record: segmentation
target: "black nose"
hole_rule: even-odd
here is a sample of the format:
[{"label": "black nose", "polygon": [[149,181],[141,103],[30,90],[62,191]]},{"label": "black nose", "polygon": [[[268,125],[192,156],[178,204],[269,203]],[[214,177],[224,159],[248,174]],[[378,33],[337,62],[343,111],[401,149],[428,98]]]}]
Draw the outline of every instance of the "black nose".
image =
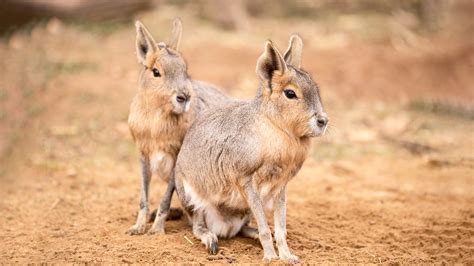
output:
[{"label": "black nose", "polygon": [[324,117],[321,117],[317,118],[317,124],[319,127],[323,127],[326,126],[327,122],[328,124],[328,118]]},{"label": "black nose", "polygon": [[176,101],[179,103],[184,103],[188,98],[188,96],[184,95],[177,95],[176,97]]}]

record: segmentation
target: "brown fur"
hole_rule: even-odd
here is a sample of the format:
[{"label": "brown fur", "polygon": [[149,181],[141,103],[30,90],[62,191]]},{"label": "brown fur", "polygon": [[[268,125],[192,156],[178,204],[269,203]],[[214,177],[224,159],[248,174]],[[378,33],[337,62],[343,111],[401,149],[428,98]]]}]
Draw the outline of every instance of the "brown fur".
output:
[{"label": "brown fur", "polygon": [[136,223],[128,230],[128,234],[143,234],[149,214],[148,195],[150,179],[153,174],[170,185],[162,200],[154,222],[149,233],[164,233],[164,221],[168,213],[172,195],[174,190],[174,181],[172,177],[173,168],[184,137],[193,120],[204,110],[222,105],[229,99],[213,86],[200,81],[189,79],[186,62],[178,51],[181,36],[182,26],[180,19],[175,19],[173,32],[168,44],[155,42],[149,32],[140,22],[136,22],[137,32],[137,57],[143,68],[140,73],[139,82],[139,89],[131,104],[128,122],[131,134],[140,152],[142,170],[140,208]]},{"label": "brown fur", "polygon": [[162,151],[175,157],[177,156],[184,136],[191,123],[194,114],[190,112],[178,115],[172,114],[169,104],[169,96],[164,96],[160,91],[152,90],[141,90],[134,98],[131,105],[128,122],[131,134],[142,156],[150,156],[153,152]]}]

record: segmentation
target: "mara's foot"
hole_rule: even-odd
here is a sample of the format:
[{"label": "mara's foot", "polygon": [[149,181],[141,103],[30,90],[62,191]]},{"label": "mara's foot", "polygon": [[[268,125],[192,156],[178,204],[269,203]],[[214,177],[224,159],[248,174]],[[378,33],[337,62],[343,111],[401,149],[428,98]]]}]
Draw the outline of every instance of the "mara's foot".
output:
[{"label": "mara's foot", "polygon": [[241,236],[257,240],[259,239],[259,234],[257,229],[249,226],[248,225],[244,225],[241,229],[239,233]]},{"label": "mara's foot", "polygon": [[148,230],[147,234],[152,235],[161,235],[165,234],[164,226],[153,226]]},{"label": "mara's foot", "polygon": [[265,254],[263,260],[266,263],[270,263],[270,262],[278,260],[280,258],[275,254]]},{"label": "mara's foot", "polygon": [[182,209],[180,208],[170,208],[167,218],[167,220],[180,220],[184,213]]},{"label": "mara's foot", "polygon": [[212,232],[208,232],[208,233],[203,236],[202,236],[201,240],[205,245],[209,253],[209,254],[213,255],[217,254],[219,249],[218,246],[218,240],[217,236],[213,233]]},{"label": "mara's foot", "polygon": [[295,255],[291,254],[287,255],[280,255],[280,260],[282,260],[288,263],[295,264],[299,263],[299,257]]},{"label": "mara's foot", "polygon": [[143,224],[135,224],[126,231],[127,234],[132,235],[141,235],[145,233],[145,225]]},{"label": "mara's foot", "polygon": [[[184,214],[182,209],[178,208],[170,208],[168,215],[166,220],[179,220],[183,215]],[[157,213],[157,209],[154,209],[150,214],[148,221],[150,223],[154,222]]]}]

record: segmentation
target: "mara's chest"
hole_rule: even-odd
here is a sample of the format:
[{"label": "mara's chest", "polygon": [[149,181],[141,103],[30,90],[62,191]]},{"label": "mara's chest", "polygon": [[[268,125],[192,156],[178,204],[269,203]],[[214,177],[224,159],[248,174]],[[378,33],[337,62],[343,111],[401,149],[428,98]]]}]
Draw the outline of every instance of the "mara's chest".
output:
[{"label": "mara's chest", "polygon": [[151,153],[158,150],[173,154],[178,152],[184,138],[185,134],[191,123],[191,115],[187,113],[176,115],[177,114],[163,112],[159,107],[152,107],[141,104],[134,101],[131,106],[128,121],[131,134],[141,152],[146,153]]},{"label": "mara's chest", "polygon": [[267,140],[263,146],[262,157],[263,158],[261,167],[257,170],[256,179],[259,189],[260,194],[262,198],[267,198],[271,195],[276,195],[298,172],[301,168],[307,156],[310,145],[309,139],[294,139],[290,138],[285,135],[274,135],[274,138]]},{"label": "mara's chest", "polygon": [[263,136],[260,140],[261,146],[260,152],[262,160],[262,165],[259,170],[258,175],[264,180],[272,180],[284,178],[291,178],[298,172],[307,156],[310,145],[310,138],[296,138],[274,128],[267,128]]}]

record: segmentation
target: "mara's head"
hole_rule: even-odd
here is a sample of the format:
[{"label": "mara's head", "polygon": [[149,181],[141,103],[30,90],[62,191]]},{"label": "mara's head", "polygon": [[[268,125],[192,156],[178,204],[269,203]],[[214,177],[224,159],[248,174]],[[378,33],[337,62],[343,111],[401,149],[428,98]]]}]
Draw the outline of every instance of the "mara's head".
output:
[{"label": "mara's head", "polygon": [[262,97],[262,110],[268,118],[277,123],[282,127],[299,137],[314,137],[319,136],[325,133],[328,121],[327,115],[324,111],[317,84],[313,80],[309,73],[301,69],[301,57],[303,45],[302,39],[297,35],[291,35],[289,47],[283,57],[270,40],[266,42],[263,54],[260,57],[257,62],[256,72],[260,80],[261,86],[258,97]]},{"label": "mara's head", "polygon": [[136,44],[136,50],[138,61],[144,67],[140,74],[139,85],[141,90],[154,90],[159,94],[164,108],[169,107],[168,109],[177,114],[189,111],[192,90],[192,86],[187,73],[187,65],[184,59],[181,55],[178,50],[182,32],[182,24],[180,19],[175,19],[173,23],[173,28],[171,38],[166,42],[156,43],[150,33],[141,22],[137,21],[135,25],[137,33]]}]

